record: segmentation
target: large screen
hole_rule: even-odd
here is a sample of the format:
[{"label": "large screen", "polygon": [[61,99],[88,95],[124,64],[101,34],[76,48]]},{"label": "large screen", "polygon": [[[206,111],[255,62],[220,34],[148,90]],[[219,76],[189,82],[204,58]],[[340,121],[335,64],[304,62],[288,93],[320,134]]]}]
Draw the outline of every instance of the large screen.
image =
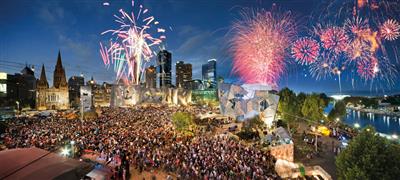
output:
[{"label": "large screen", "polygon": [[7,92],[7,83],[6,85],[7,77],[7,73],[1,72],[0,73],[0,94],[6,94]]}]

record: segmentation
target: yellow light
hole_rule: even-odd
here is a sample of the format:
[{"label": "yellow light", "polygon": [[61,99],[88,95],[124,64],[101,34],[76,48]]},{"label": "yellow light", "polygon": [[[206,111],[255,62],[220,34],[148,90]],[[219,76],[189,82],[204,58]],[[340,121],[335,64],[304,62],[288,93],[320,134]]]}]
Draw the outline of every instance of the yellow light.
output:
[{"label": "yellow light", "polygon": [[355,123],[354,126],[356,128],[360,128],[360,124],[359,123]]}]

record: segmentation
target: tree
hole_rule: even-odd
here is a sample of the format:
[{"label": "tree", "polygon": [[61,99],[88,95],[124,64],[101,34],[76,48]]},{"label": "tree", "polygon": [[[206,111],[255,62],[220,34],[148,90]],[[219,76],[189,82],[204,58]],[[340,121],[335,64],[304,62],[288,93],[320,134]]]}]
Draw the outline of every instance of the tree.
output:
[{"label": "tree", "polygon": [[334,108],[331,111],[328,116],[328,119],[331,120],[335,120],[337,118],[341,118],[346,115],[346,106],[344,102],[345,101],[337,101],[335,104]]},{"label": "tree", "polygon": [[261,127],[263,127],[265,123],[258,117],[260,116],[255,116],[255,117],[248,119],[247,120],[243,122],[243,126],[242,126],[245,131],[257,131],[261,129],[263,128]]},{"label": "tree", "polygon": [[191,130],[194,125],[193,119],[191,115],[189,113],[183,112],[177,112],[172,115],[172,122],[176,130],[180,132],[187,132]]},{"label": "tree", "polygon": [[328,105],[331,100],[332,99],[325,94],[326,93],[322,93],[321,92],[320,97],[324,102],[326,107],[327,105],[328,107]]},{"label": "tree", "polygon": [[309,119],[313,121],[318,121],[324,118],[323,114],[323,110],[325,103],[320,97],[318,94],[312,94],[307,96],[301,109],[301,112],[306,119]]},{"label": "tree", "polygon": [[280,100],[278,106],[278,112],[280,112],[280,114],[283,120],[284,121],[288,124],[296,119],[295,116],[299,115],[299,104],[297,100],[296,94],[291,90],[288,88],[284,88],[279,92]]},{"label": "tree", "polygon": [[400,146],[389,141],[385,138],[379,136],[375,131],[373,127],[370,126],[363,129],[360,134],[350,141],[349,146],[339,154],[336,159],[336,163],[339,179],[362,179],[366,180],[383,179],[398,179],[400,176]]}]

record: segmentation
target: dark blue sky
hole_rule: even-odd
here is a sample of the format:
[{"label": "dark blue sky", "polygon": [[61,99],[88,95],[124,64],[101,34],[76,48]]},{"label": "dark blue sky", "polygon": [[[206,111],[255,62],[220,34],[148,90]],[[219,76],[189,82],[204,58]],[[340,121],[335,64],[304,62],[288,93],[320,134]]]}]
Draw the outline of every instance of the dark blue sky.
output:
[{"label": "dark blue sky", "polygon": [[[93,76],[98,81],[106,81],[113,82],[115,77],[112,69],[106,70],[99,55],[99,42],[107,39],[99,33],[117,26],[112,15],[118,13],[118,9],[131,10],[130,1],[126,0],[108,1],[94,0],[6,0],[1,2],[0,9],[0,71],[14,73],[20,70],[26,63],[35,65],[37,77],[40,72],[39,66],[44,63],[47,69],[47,76],[50,82],[55,64],[58,50],[61,50],[63,62],[68,77],[84,73],[86,80]],[[239,17],[239,12],[243,7],[262,8],[270,9],[272,3],[276,3],[281,9],[294,11],[293,12],[302,26],[308,26],[310,16],[318,7],[320,0],[278,0],[274,1],[258,0],[144,0],[140,1],[160,23],[163,27],[171,27],[172,31],[167,31],[165,45],[166,49],[172,52],[173,64],[177,61],[182,60],[193,64],[193,78],[201,78],[201,64],[212,58],[217,58],[218,74],[222,76],[228,81],[239,82],[239,78],[231,72],[231,58],[227,42],[230,36],[229,32],[231,24]],[[281,78],[280,87],[288,86],[297,91],[338,92],[338,84],[336,78],[329,78],[322,81],[318,81],[310,77],[304,67],[291,63],[287,74]],[[350,79],[344,77],[342,81],[343,91],[370,91],[370,83],[358,83],[352,88]],[[388,91],[393,91],[400,89],[397,85]],[[103,6],[103,2],[109,2],[110,6]],[[384,92],[380,88],[377,92]],[[291,58],[286,61],[293,61]],[[372,88],[375,94],[376,89]]]}]

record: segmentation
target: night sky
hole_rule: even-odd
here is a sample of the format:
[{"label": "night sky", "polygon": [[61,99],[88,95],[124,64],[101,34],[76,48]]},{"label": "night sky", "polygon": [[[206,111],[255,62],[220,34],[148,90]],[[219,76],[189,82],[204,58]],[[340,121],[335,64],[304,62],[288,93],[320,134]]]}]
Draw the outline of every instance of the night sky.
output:
[{"label": "night sky", "polygon": [[[40,75],[40,67],[43,62],[47,69],[47,78],[51,84],[58,51],[61,50],[63,63],[68,77],[84,73],[86,82],[92,75],[99,82],[107,81],[112,83],[115,78],[114,72],[105,68],[99,54],[99,43],[108,40],[99,34],[104,31],[116,27],[113,14],[118,14],[119,8],[131,12],[131,1],[127,0],[108,1],[86,0],[3,0],[0,5],[0,70],[12,74],[18,72],[27,64],[35,66],[36,77]],[[240,83],[240,78],[231,73],[232,67],[228,41],[232,34],[230,31],[232,23],[240,17],[239,13],[244,7],[270,9],[273,2],[282,10],[291,10],[299,23],[300,27],[307,28],[311,22],[310,18],[320,6],[320,0],[280,0],[274,1],[252,0],[144,0],[139,1],[167,30],[166,34],[167,38],[164,44],[165,48],[172,53],[173,65],[173,78],[175,73],[175,62],[181,60],[193,64],[193,79],[201,79],[201,64],[206,63],[208,59],[217,58],[217,74],[225,78],[229,82]],[[279,84],[281,88],[287,86],[296,91],[334,93],[339,91],[337,79],[333,77],[318,81],[311,77],[306,68],[296,64],[288,57],[289,67]],[[360,94],[390,94],[399,92],[400,87],[398,77],[395,81],[396,85],[391,88],[378,88],[358,80],[353,89],[350,78],[342,77],[343,93]],[[150,65],[155,63],[155,57],[152,58]],[[110,6],[104,6],[103,2],[109,2]],[[299,36],[303,33],[300,28]]]}]

